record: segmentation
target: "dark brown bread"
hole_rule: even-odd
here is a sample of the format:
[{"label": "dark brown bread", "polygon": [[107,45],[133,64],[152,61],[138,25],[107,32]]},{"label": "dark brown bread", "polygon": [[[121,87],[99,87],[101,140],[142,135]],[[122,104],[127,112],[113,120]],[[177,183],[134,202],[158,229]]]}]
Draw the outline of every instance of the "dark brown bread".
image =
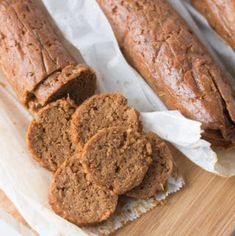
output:
[{"label": "dark brown bread", "polygon": [[78,148],[82,149],[86,142],[95,134],[101,129],[116,126],[120,126],[132,128],[137,130],[141,129],[141,123],[139,119],[139,113],[135,109],[128,106],[127,99],[119,93],[115,92],[109,93],[104,93],[93,96],[86,100],[83,104],[78,107],[72,117],[71,126],[71,134],[73,142],[78,146]]},{"label": "dark brown bread", "polygon": [[152,147],[152,157],[153,161],[148,170],[141,184],[133,189],[126,193],[127,196],[139,199],[144,199],[149,198],[155,196],[157,192],[162,191],[164,191],[167,184],[167,182],[173,171],[173,160],[171,152],[166,143],[158,137],[155,133],[149,132],[148,134],[147,132],[147,137]]},{"label": "dark brown bread", "polygon": [[224,1],[218,0],[192,0],[192,4],[206,17],[209,23],[222,38],[235,50],[235,0],[222,0]]},{"label": "dark brown bread", "polygon": [[49,18],[45,10],[40,1],[36,0],[1,0],[0,5],[0,67],[21,101],[25,106],[29,107],[34,111],[54,100],[69,95],[78,103],[93,94],[95,89],[95,72],[85,64],[82,58],[78,62],[72,57],[62,44],[53,27],[50,23]]},{"label": "dark brown bread", "polygon": [[98,223],[106,220],[109,216],[113,214],[116,208],[117,204],[118,196],[114,195],[107,189],[103,187],[98,186],[92,182],[87,180],[86,175],[81,165],[79,159],[81,159],[78,156],[67,159],[62,165],[56,172],[53,177],[52,182],[50,186],[49,193],[49,202],[55,212],[59,215],[70,221],[75,224],[80,225],[89,225]]},{"label": "dark brown bread", "polygon": [[41,109],[33,120],[29,126],[26,139],[29,149],[34,159],[35,159],[43,166],[51,171],[55,171],[65,160],[73,155],[75,147],[72,143],[69,132],[70,128],[70,123],[71,117],[77,107],[70,100],[66,100],[62,99],[49,104]]},{"label": "dark brown bread", "polygon": [[118,0],[98,0],[101,7],[108,18],[115,33],[120,46],[129,63],[141,74],[162,100],[170,109],[179,109],[185,116],[202,122],[202,127],[207,131],[214,131],[227,142],[230,143],[234,140],[235,132],[234,128],[235,114],[235,103],[231,87],[226,77],[214,62],[203,45],[199,41],[182,18],[176,12],[166,0],[130,0],[126,1]]},{"label": "dark brown bread", "polygon": [[122,194],[139,185],[142,181],[152,161],[151,153],[152,154],[151,146],[146,137],[135,131],[121,127],[102,129],[87,142],[83,149],[81,157],[81,162],[85,171],[90,179],[100,186],[104,186],[111,190],[116,194]]}]

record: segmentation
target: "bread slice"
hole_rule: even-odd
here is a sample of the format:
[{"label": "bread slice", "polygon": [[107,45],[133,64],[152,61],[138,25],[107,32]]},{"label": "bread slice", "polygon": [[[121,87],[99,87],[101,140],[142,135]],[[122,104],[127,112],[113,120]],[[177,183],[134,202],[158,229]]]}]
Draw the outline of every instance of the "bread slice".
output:
[{"label": "bread slice", "polygon": [[85,225],[89,225],[101,222],[105,220],[113,214],[116,208],[118,199],[118,195],[112,195],[110,191],[103,187],[98,186],[92,182],[87,180],[86,175],[80,163],[78,155],[81,154],[77,154],[75,158],[75,156],[66,160],[59,169],[55,172],[49,191],[49,202],[55,212],[59,215],[70,221],[75,224],[80,226]]},{"label": "bread slice", "polygon": [[146,174],[141,184],[133,189],[126,193],[127,196],[139,199],[144,199],[152,197],[159,191],[164,191],[164,189],[167,183],[167,181],[172,174],[173,170],[173,159],[170,150],[165,142],[158,137],[155,133],[151,132],[149,132],[148,134],[147,132],[147,137],[152,146],[152,150],[153,152],[152,157],[153,161]]},{"label": "bread slice", "polygon": [[151,145],[148,141],[147,138],[136,131],[120,127],[114,127],[101,130],[87,142],[83,149],[81,157],[81,162],[88,177],[98,185],[103,186],[111,190],[116,194],[123,194],[141,183],[152,161],[151,153],[152,155]]},{"label": "bread slice", "polygon": [[34,158],[43,166],[51,171],[55,171],[64,161],[74,153],[75,148],[71,141],[69,130],[71,117],[74,112],[76,107],[72,101],[68,99],[62,99],[48,105],[40,110],[29,126],[28,129],[26,138],[29,150]]},{"label": "bread slice", "polygon": [[81,149],[89,139],[101,129],[116,126],[130,127],[137,130],[141,128],[139,117],[139,113],[133,108],[129,107],[127,103],[127,99],[120,94],[116,92],[109,93],[104,93],[93,96],[85,101],[82,105],[78,107],[72,118],[71,127],[71,133],[73,142],[77,144]]}]

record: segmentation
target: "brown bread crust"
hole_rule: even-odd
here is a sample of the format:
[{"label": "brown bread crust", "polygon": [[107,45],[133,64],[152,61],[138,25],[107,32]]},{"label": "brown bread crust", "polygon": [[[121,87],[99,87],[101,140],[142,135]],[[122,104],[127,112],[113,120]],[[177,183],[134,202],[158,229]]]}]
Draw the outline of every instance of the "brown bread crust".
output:
[{"label": "brown bread crust", "polygon": [[[76,69],[80,68],[81,73],[74,76],[73,80],[79,80],[83,77],[86,76],[89,83],[88,87],[92,87],[92,94],[94,93],[95,83],[95,73],[88,66],[82,65],[84,62],[82,58],[78,62],[72,57],[62,44],[56,33],[54,28],[50,22],[48,15],[45,10],[40,1],[34,0],[2,0],[0,4],[0,66],[14,90],[23,104],[34,109],[45,105],[53,99],[64,96],[70,93],[72,86],[68,87],[67,84],[71,83],[71,78],[65,77],[62,82],[62,76],[67,67],[73,67]],[[48,80],[56,82],[57,86],[46,88],[45,84]],[[45,94],[38,95],[38,90],[43,90]],[[79,97],[79,90],[76,94],[72,93],[75,97]],[[85,91],[88,88],[84,87]]]},{"label": "brown bread crust", "polygon": [[232,89],[226,77],[214,62],[203,45],[199,41],[189,28],[185,22],[165,0],[131,0],[127,1],[117,0],[98,0],[101,7],[108,18],[113,28],[120,46],[127,59],[130,63],[145,79],[166,105],[171,109],[178,109],[186,116],[201,122],[205,130],[214,130],[229,143],[234,139],[235,104]]},{"label": "brown bread crust", "polygon": [[222,0],[224,1],[218,0],[192,0],[192,4],[206,17],[208,21],[211,26],[235,51],[235,0]]}]

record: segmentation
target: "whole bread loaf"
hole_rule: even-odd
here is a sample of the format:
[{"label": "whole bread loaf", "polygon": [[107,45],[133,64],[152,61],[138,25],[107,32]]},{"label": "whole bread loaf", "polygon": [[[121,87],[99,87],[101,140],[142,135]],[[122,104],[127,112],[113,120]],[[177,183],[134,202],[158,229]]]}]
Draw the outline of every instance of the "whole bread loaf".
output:
[{"label": "whole bread loaf", "polygon": [[209,23],[222,38],[235,50],[235,0],[222,0],[224,1],[218,0],[192,0],[193,5],[206,17]]},{"label": "whole bread loaf", "polygon": [[139,72],[167,106],[170,109],[175,109],[179,110],[186,116],[201,122],[203,127],[206,131],[204,135],[215,144],[230,144],[234,139],[235,104],[232,89],[226,77],[214,62],[206,49],[200,42],[185,22],[170,5],[166,0],[130,0],[126,1],[118,0],[97,0],[109,20],[122,50],[129,63]]},{"label": "whole bread loaf", "polygon": [[4,0],[0,2],[0,67],[3,71],[6,77],[17,94],[22,103],[33,110],[36,110],[50,102],[59,98],[69,95],[75,102],[79,103],[87,97],[93,94],[95,89],[95,73],[89,66],[85,65],[82,58],[78,61],[74,59],[63,45],[55,31],[54,27],[50,22],[48,15],[40,1],[36,0]]}]

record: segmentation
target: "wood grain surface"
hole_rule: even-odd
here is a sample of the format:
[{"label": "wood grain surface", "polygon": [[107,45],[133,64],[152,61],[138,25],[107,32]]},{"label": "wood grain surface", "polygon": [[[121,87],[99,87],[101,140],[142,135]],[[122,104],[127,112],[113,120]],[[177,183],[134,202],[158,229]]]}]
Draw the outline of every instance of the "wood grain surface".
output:
[{"label": "wood grain surface", "polygon": [[[174,150],[176,162],[186,181],[186,185],[183,190],[171,196],[167,201],[166,205],[158,207],[142,216],[140,219],[130,223],[118,231],[113,235],[120,236],[159,236],[163,235],[186,236],[224,236],[231,235],[234,230],[235,232],[235,178],[222,178],[209,173],[199,168],[188,160],[178,152]],[[3,192],[0,192],[0,205],[9,213],[22,222],[26,224],[24,220],[20,215],[15,208],[7,198]]]}]

